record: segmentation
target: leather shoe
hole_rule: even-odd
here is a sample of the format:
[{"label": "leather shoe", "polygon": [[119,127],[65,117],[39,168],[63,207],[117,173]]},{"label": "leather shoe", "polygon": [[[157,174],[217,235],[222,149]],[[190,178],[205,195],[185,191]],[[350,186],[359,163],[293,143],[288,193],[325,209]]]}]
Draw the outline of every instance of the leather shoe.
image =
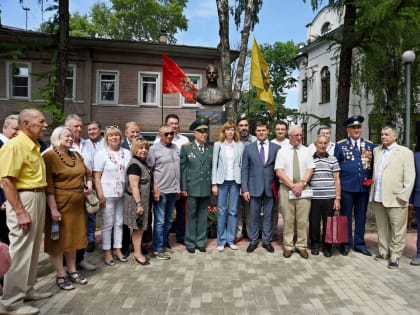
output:
[{"label": "leather shoe", "polygon": [[297,251],[302,258],[306,259],[310,256],[309,255],[306,249],[301,249],[297,248]]},{"label": "leather shoe", "polygon": [[348,248],[340,248],[340,253],[344,256],[348,256],[348,255],[350,251],[350,249]]},{"label": "leather shoe", "polygon": [[235,237],[234,242],[234,244],[236,244],[240,242],[243,238],[244,237]]},{"label": "leather shoe", "polygon": [[273,253],[274,251],[274,249],[272,245],[270,244],[272,243],[266,243],[268,244],[263,244],[263,248],[265,248],[268,252]]},{"label": "leather shoe", "polygon": [[332,254],[331,250],[324,250],[324,256],[327,257],[331,257],[332,255]]},{"label": "leather shoe", "polygon": [[204,247],[197,247],[200,252],[206,252],[206,248]]},{"label": "leather shoe", "polygon": [[187,247],[187,251],[192,254],[196,253],[195,252],[195,248],[191,248]]},{"label": "leather shoe", "polygon": [[250,253],[251,253],[257,248],[257,244],[254,244],[250,243],[247,248],[247,252]]},{"label": "leather shoe", "polygon": [[319,255],[319,249],[318,248],[314,248],[312,249],[311,250],[311,254],[314,255]]},{"label": "leather shoe", "polygon": [[292,256],[293,252],[292,250],[284,249],[283,254],[284,257],[286,258],[290,258]]},{"label": "leather shoe", "polygon": [[355,249],[355,251],[363,254],[364,255],[368,256],[372,256],[372,252],[371,254],[367,249]]}]

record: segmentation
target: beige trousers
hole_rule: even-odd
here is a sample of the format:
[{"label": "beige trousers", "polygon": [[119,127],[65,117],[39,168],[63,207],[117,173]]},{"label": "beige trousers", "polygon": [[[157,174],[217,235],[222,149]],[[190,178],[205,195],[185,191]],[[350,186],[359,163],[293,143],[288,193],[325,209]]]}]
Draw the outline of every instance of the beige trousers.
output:
[{"label": "beige trousers", "polygon": [[378,244],[379,252],[385,256],[388,256],[393,259],[397,259],[401,257],[405,246],[405,240],[407,228],[407,215],[408,207],[384,207],[382,203],[378,202],[373,202],[373,206],[378,232]]},{"label": "beige trousers", "polygon": [[4,282],[3,295],[1,301],[4,307],[9,308],[19,307],[23,302],[23,298],[32,290],[37,278],[37,270],[38,260],[44,227],[46,207],[46,197],[44,192],[20,192],[19,194],[22,204],[31,217],[32,223],[28,233],[19,228],[15,211],[8,202],[6,206],[7,224],[10,231],[9,235],[10,241],[9,249],[12,260],[12,264],[9,270],[4,277]]},{"label": "beige trousers", "polygon": [[[311,199],[303,199],[289,200],[289,189],[285,185],[281,185],[279,199],[280,197],[281,208],[283,212],[284,228],[283,238],[284,248],[288,250],[293,250],[295,247],[301,249],[307,248],[308,223]],[[293,244],[295,225],[297,234],[296,243]]]}]

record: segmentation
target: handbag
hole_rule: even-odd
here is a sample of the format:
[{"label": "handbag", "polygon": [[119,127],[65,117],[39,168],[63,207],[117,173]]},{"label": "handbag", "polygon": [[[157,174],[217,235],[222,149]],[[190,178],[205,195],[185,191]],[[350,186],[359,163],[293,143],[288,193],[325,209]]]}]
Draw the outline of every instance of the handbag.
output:
[{"label": "handbag", "polygon": [[327,219],[327,223],[325,235],[325,243],[335,244],[346,243],[348,242],[348,231],[347,216],[329,216]]},{"label": "handbag", "polygon": [[6,272],[7,272],[11,265],[12,260],[9,252],[9,248],[7,244],[0,242],[0,278],[3,277]]},{"label": "handbag", "polygon": [[97,196],[95,191],[91,191],[93,192],[89,195],[85,195],[85,206],[86,210],[89,214],[93,214],[97,212],[98,211],[100,207],[99,200]]}]

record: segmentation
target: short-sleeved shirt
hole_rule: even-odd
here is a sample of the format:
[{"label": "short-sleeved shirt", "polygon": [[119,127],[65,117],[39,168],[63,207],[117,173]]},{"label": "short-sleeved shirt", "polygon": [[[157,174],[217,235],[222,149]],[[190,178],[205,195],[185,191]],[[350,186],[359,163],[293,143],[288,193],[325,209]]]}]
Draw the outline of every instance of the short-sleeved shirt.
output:
[{"label": "short-sleeved shirt", "polygon": [[155,184],[157,185],[161,193],[167,194],[180,192],[180,155],[178,147],[174,144],[167,146],[161,142],[158,142],[151,147],[147,159],[147,164],[152,170]]},{"label": "short-sleeved shirt", "polygon": [[0,151],[0,177],[13,177],[15,180],[16,189],[29,189],[45,187],[47,185],[46,178],[46,170],[44,161],[40,154],[40,144],[31,140],[24,132],[20,132],[16,137],[10,140],[4,145]]},{"label": "short-sleeved shirt", "polygon": [[97,171],[102,172],[101,181],[103,193],[105,197],[122,197],[124,193],[125,187],[125,174],[126,168],[131,158],[131,153],[129,150],[122,148],[118,151],[111,151],[105,148],[96,152],[94,158],[94,167],[93,171]]},{"label": "short-sleeved shirt", "polygon": [[[289,143],[283,145],[279,151],[278,151],[275,164],[274,169],[283,169],[289,178],[292,179],[293,177],[293,154],[294,147]],[[303,177],[307,169],[315,168],[314,162],[312,156],[311,156],[307,147],[303,145],[299,145],[297,148],[298,157],[299,161],[299,168],[300,176]]]},{"label": "short-sleeved shirt", "polygon": [[334,178],[334,172],[340,171],[340,167],[338,161],[334,156],[327,153],[324,157],[320,157],[315,154],[313,156],[315,167],[313,174],[310,181],[310,186],[313,191],[313,195],[312,199],[334,199],[336,196],[336,192]]}]

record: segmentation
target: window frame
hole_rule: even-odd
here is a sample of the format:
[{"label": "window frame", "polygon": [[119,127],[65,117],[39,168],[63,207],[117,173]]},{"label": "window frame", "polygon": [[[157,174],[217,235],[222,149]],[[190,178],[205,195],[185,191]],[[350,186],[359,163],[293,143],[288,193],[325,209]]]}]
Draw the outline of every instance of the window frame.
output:
[{"label": "window frame", "polygon": [[[7,63],[6,73],[7,79],[7,94],[8,98],[13,99],[29,100],[31,97],[31,70],[32,64],[31,62],[19,61],[16,62],[10,61],[8,62]],[[19,65],[24,65],[28,69],[27,80],[27,96],[18,96],[13,94],[13,90],[15,85],[13,83],[14,75],[12,69],[12,67],[21,66]]]},{"label": "window frame", "polygon": [[[71,96],[65,97],[66,100],[75,100],[76,98],[76,88],[77,66],[74,64],[68,64],[68,67],[66,68],[72,68],[73,72],[72,83],[72,89]],[[69,78],[66,73],[66,79],[65,77],[66,85],[66,94],[67,92],[67,82]]]},{"label": "window frame", "polygon": [[[118,104],[119,94],[119,80],[120,74],[119,70],[102,69],[98,69],[97,72],[97,81],[96,88],[97,86],[96,100],[98,104],[112,105],[116,105]],[[115,75],[115,81],[114,96],[113,100],[102,100],[101,97],[101,82],[102,84],[101,75],[104,74],[110,74]]]},{"label": "window frame", "polygon": [[[157,107],[161,106],[161,74],[160,72],[150,71],[139,71],[138,74],[138,103],[140,106]],[[156,96],[155,102],[143,102],[143,78],[144,76],[155,77],[156,79],[155,83],[156,85]]]},{"label": "window frame", "polygon": [[302,98],[301,103],[306,103],[308,100],[308,78],[304,78],[302,81],[302,85],[301,96]]},{"label": "window frame", "polygon": [[[195,103],[188,102],[182,95],[183,94],[179,93],[180,94],[181,106],[184,107],[189,108],[200,107],[200,103],[197,102]],[[187,77],[192,81],[192,79],[197,78],[197,83],[194,83],[194,80],[193,82],[196,86],[198,90],[199,89],[202,87],[202,75],[200,74],[186,74]]]},{"label": "window frame", "polygon": [[324,66],[321,70],[320,74],[321,84],[321,102],[319,103],[329,103],[330,101],[331,80],[331,75],[328,67]]}]

